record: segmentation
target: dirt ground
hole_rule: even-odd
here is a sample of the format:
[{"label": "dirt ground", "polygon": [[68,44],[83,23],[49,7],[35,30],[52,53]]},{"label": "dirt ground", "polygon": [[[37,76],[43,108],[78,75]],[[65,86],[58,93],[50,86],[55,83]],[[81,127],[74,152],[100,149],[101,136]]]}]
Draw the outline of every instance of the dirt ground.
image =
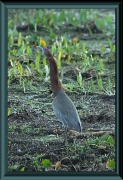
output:
[{"label": "dirt ground", "polygon": [[[15,171],[20,171],[21,167],[25,167],[25,171],[45,171],[45,169],[41,163],[43,159],[49,159],[52,164],[57,164],[55,163],[65,157],[69,157],[75,167],[77,171],[109,171],[105,165],[108,160],[114,158],[115,154],[115,147],[109,147],[92,145],[93,143],[89,145],[88,141],[96,138],[96,136],[92,135],[79,136],[79,135],[70,131],[68,137],[68,143],[64,143],[64,130],[61,124],[58,120],[53,113],[52,106],[52,98],[50,90],[32,93],[28,92],[24,94],[24,93],[18,90],[11,86],[11,90],[9,90],[9,96],[8,101],[9,107],[14,107],[19,110],[10,114],[8,118],[8,137],[9,141],[8,148],[8,163],[9,171],[14,171],[10,167],[16,165]],[[93,93],[82,93],[66,92],[74,103],[79,113],[82,124],[83,133],[89,132],[90,135],[92,131],[93,132],[108,131],[111,136],[115,139],[115,115],[114,111],[115,105],[115,96],[101,95]],[[62,161],[63,166],[59,171],[68,171],[68,167],[71,171],[71,164],[68,159]],[[51,171],[55,171],[54,167],[49,167],[48,170]],[[103,136],[99,134],[98,137]]]},{"label": "dirt ground", "polygon": [[[59,120],[55,116],[53,112],[52,105],[53,98],[50,86],[50,80],[44,81],[45,77],[45,73],[41,76],[35,73],[27,79],[26,92],[23,91],[23,87],[18,77],[14,77],[9,85],[8,92],[8,108],[12,108],[12,111],[8,117],[8,171],[12,172],[15,171],[54,171],[115,171],[115,169],[112,170],[106,166],[107,161],[111,159],[115,159],[115,143],[112,145],[107,144],[107,137],[110,136],[115,140],[115,95],[109,95],[105,93],[89,92],[85,92],[77,85],[76,78],[78,73],[77,66],[79,70],[81,59],[71,64],[66,64],[65,60],[62,61],[62,67],[66,70],[63,72],[62,85],[63,89],[72,100],[77,108],[82,124],[82,134],[79,134],[73,131],[69,130],[67,137],[67,142],[64,141],[65,132]],[[103,62],[107,68],[106,73],[102,77],[106,85],[107,78],[109,74],[109,71],[114,71],[115,67],[115,59],[114,61],[109,57]],[[87,86],[90,81],[89,76],[94,80],[96,79],[95,72],[93,69],[87,72],[81,72],[83,79],[85,79],[85,86]],[[75,86],[73,91],[71,91],[64,85],[72,81]],[[48,159],[52,165],[44,167],[42,163],[42,159]],[[55,169],[57,161],[61,161],[61,166]],[[108,131],[108,135],[102,136]],[[75,54],[74,60],[78,58]],[[100,140],[103,136],[104,140]],[[94,38],[97,36],[94,33]],[[10,63],[8,68],[11,68]],[[41,71],[44,71],[43,66]],[[112,78],[115,78],[114,73]]]}]

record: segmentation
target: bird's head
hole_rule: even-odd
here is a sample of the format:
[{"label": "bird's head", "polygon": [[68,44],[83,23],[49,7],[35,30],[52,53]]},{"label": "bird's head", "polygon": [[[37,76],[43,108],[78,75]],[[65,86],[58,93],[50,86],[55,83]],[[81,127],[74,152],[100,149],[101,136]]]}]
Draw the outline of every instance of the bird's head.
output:
[{"label": "bird's head", "polygon": [[52,56],[52,55],[48,48],[44,47],[46,48],[44,48],[40,46],[36,46],[39,50],[45,54],[47,58]]}]

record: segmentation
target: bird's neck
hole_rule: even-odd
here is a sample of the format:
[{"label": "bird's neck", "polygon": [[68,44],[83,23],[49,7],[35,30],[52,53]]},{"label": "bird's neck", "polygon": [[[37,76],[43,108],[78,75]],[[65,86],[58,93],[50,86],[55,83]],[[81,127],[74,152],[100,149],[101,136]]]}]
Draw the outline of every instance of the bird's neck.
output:
[{"label": "bird's neck", "polygon": [[54,56],[52,56],[48,57],[48,58],[50,66],[50,75],[51,87],[53,94],[54,98],[55,97],[59,89],[60,91],[62,89],[61,84],[59,78],[58,70],[57,65],[53,57]]}]

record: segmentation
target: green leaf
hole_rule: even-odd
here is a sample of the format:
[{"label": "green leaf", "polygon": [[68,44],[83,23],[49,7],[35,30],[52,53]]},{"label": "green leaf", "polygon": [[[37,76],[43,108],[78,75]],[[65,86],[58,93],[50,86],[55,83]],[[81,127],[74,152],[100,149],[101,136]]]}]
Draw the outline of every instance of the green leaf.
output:
[{"label": "green leaf", "polygon": [[43,13],[43,11],[41,10],[39,10],[39,15],[40,19],[42,19]]},{"label": "green leaf", "polygon": [[43,64],[45,67],[47,63],[46,59],[43,59]]},{"label": "green leaf", "polygon": [[94,35],[93,34],[90,28],[88,28],[90,36]]},{"label": "green leaf", "polygon": [[8,28],[9,30],[12,26],[12,20],[9,20],[8,24]]},{"label": "green leaf", "polygon": [[111,143],[109,144],[114,144],[114,140],[112,136],[109,136],[107,140],[107,142]]},{"label": "green leaf", "polygon": [[97,145],[98,143],[99,145],[99,138],[95,138],[97,139],[93,140],[93,143]]},{"label": "green leaf", "polygon": [[105,141],[109,135],[109,133],[107,131],[105,134],[100,137],[101,142],[102,141]]},{"label": "green leaf", "polygon": [[53,33],[50,34],[50,39],[55,39],[56,37],[57,36]]},{"label": "green leaf", "polygon": [[22,33],[19,33],[18,42],[18,46],[20,46],[22,42]]},{"label": "green leaf", "polygon": [[82,86],[82,76],[80,72],[79,71],[79,75],[77,75],[77,81],[80,86]]},{"label": "green leaf", "polygon": [[86,13],[87,15],[87,10],[86,9],[82,9],[80,12],[80,19],[82,22],[86,22],[87,18],[86,15],[87,17]]},{"label": "green leaf", "polygon": [[107,168],[114,169],[115,169],[115,161],[113,160],[108,160],[106,163]]},{"label": "green leaf", "polygon": [[82,50],[84,54],[86,50],[85,47],[85,43],[82,42]]},{"label": "green leaf", "polygon": [[20,47],[17,51],[18,52],[14,52],[18,55],[21,55],[25,53],[23,52],[27,49],[26,44],[24,44],[21,46]]},{"label": "green leaf", "polygon": [[75,22],[73,18],[72,14],[68,13],[67,16],[69,22],[74,25],[75,23]]},{"label": "green leaf", "polygon": [[30,22],[34,27],[35,23],[35,19],[31,17],[30,20]]},{"label": "green leaf", "polygon": [[100,77],[98,80],[98,84],[100,91],[103,87],[102,80]]},{"label": "green leaf", "polygon": [[23,68],[19,61],[18,60],[17,65],[19,74],[22,75],[23,73]]},{"label": "green leaf", "polygon": [[14,18],[14,24],[17,24],[18,17],[17,13]]},{"label": "green leaf", "polygon": [[115,51],[115,44],[114,46],[109,38],[108,40],[108,44],[110,48],[114,53]]},{"label": "green leaf", "polygon": [[35,63],[37,71],[39,68],[40,70],[40,54],[37,54],[36,56],[36,60]]},{"label": "green leaf", "polygon": [[60,23],[62,21],[64,21],[65,17],[65,10],[63,10],[60,12],[59,19]]},{"label": "green leaf", "polygon": [[93,79],[91,79],[90,85],[90,89],[93,93],[95,89],[95,88]]},{"label": "green leaf", "polygon": [[47,24],[47,18],[43,17],[42,22],[42,23],[45,27]]},{"label": "green leaf", "polygon": [[54,22],[54,19],[50,19],[49,24],[50,27]]},{"label": "green leaf", "polygon": [[41,20],[39,16],[38,18],[37,16],[36,21],[37,24],[40,23]]},{"label": "green leaf", "polygon": [[107,24],[110,23],[112,23],[112,18],[109,16],[107,16],[106,19]]},{"label": "green leaf", "polygon": [[103,46],[101,49],[101,53],[104,53],[106,51],[106,47]]},{"label": "green leaf", "polygon": [[38,162],[36,161],[34,161],[34,163],[37,169],[39,170],[40,168],[40,166]]},{"label": "green leaf", "polygon": [[17,51],[14,49],[13,48],[12,52],[14,56],[17,56]]},{"label": "green leaf", "polygon": [[39,68],[37,71],[42,77],[43,73]]},{"label": "green leaf", "polygon": [[27,54],[31,56],[32,56],[32,51],[30,47],[28,45],[27,50]]},{"label": "green leaf", "polygon": [[12,108],[8,108],[8,117],[11,113]]},{"label": "green leaf", "polygon": [[9,45],[13,45],[14,39],[13,41],[13,37],[14,36],[10,35],[9,40]]},{"label": "green leaf", "polygon": [[104,27],[104,23],[101,23],[103,22],[98,19],[98,18],[96,19],[95,20],[95,24],[98,29],[103,30],[105,26]]},{"label": "green leaf", "polygon": [[10,169],[13,170],[18,170],[16,169],[20,166],[18,165],[17,165],[10,166]]},{"label": "green leaf", "polygon": [[8,141],[9,146],[11,144],[13,143],[10,141]]},{"label": "green leaf", "polygon": [[54,22],[56,25],[59,21],[58,17],[55,13],[54,15]]},{"label": "green leaf", "polygon": [[51,162],[47,159],[43,159],[42,162],[43,166],[46,167],[51,166]]},{"label": "green leaf", "polygon": [[72,83],[68,83],[68,86],[71,92],[73,90],[74,84]]},{"label": "green leaf", "polygon": [[47,78],[49,74],[49,69],[47,65],[45,65],[46,77]]},{"label": "green leaf", "polygon": [[25,167],[22,167],[20,170],[22,173],[25,169]]},{"label": "green leaf", "polygon": [[61,63],[62,51],[60,49],[58,56],[58,68],[60,68],[61,67]]},{"label": "green leaf", "polygon": [[36,42],[38,39],[37,34],[33,34],[30,39],[31,42]]},{"label": "green leaf", "polygon": [[27,19],[27,17],[24,13],[20,13],[19,17],[22,24],[23,20],[23,19]]}]

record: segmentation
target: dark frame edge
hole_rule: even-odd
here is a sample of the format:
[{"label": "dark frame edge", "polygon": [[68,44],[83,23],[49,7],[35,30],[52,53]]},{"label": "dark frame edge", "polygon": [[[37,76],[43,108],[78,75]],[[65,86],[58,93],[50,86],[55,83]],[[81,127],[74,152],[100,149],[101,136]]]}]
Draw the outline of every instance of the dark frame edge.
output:
[{"label": "dark frame edge", "polygon": [[[118,47],[117,45],[117,59],[118,57],[118,53],[119,55],[119,67],[117,69],[117,74],[119,74],[119,77],[117,77],[117,87],[119,83],[119,89],[117,89],[117,103],[118,105],[118,100],[119,102],[119,110],[117,105],[117,111],[119,112],[119,123],[120,121],[119,130],[119,140],[118,138],[118,134],[117,137],[117,141],[119,142],[118,146],[119,144],[119,151],[116,152],[118,152],[120,157],[119,158],[119,172],[120,178],[121,176],[123,180],[123,119],[122,121],[123,117],[122,113],[123,111],[122,97],[123,91],[123,87],[122,89],[123,83],[123,78],[122,80],[123,74],[123,70],[122,65],[123,61],[122,56],[123,58],[123,52],[122,47],[123,49],[122,38],[123,40],[122,36],[123,32],[122,25],[122,21],[123,11],[122,13],[123,6],[123,2],[121,1],[120,0],[119,9],[119,17],[117,21],[117,26],[119,23],[119,28],[117,33],[117,37],[119,41],[119,45],[117,42]],[[118,98],[118,93],[119,95],[119,100]]]},{"label": "dark frame edge", "polygon": [[[7,141],[6,137],[7,131],[7,115],[6,117],[7,111],[6,107],[7,99],[7,67],[6,69],[7,65],[7,41],[5,41],[7,33],[7,24],[5,23],[7,20],[7,9],[3,3],[1,1],[0,4],[0,20],[1,24],[0,39],[1,46],[0,51],[1,58],[0,65],[0,74],[1,72],[0,79],[1,86],[0,93],[0,117],[1,115],[0,122],[0,146],[1,150],[0,151],[0,179],[18,179],[22,180],[21,179],[29,177],[29,179],[33,179],[35,177],[33,176],[22,176],[22,177],[10,175],[11,176],[6,176],[7,164],[6,165],[7,160],[6,151]],[[117,180],[121,179],[122,175],[122,158],[117,158],[117,163],[121,162],[120,163],[120,168],[118,165],[117,168],[117,173],[119,174],[112,176],[105,176],[99,177],[101,176],[95,176],[95,179],[102,179],[106,178],[111,179],[117,179]],[[117,138],[116,138],[118,141],[117,145],[121,145],[122,140],[121,136],[122,130],[122,126],[119,125],[119,128],[116,129],[119,130],[119,133],[117,133]],[[118,30],[119,35],[116,36],[116,40],[118,37],[119,43],[117,40],[117,45],[118,43],[120,47],[119,48],[117,51],[120,55],[123,54],[118,51],[122,46],[121,39],[123,38],[120,38],[121,32],[120,34]],[[47,179],[51,179],[51,176],[35,176],[37,180],[38,179]],[[71,180],[75,178],[80,179],[83,177],[81,176],[77,176],[79,177],[73,176],[68,176]],[[118,12],[120,16],[121,10],[122,12],[122,4],[119,4]],[[122,156],[122,148],[118,149],[117,147],[117,153]],[[119,21],[118,20],[117,25],[122,24],[121,18]],[[121,71],[119,72],[122,73],[121,67],[119,64],[119,68],[116,69]],[[118,112],[120,108],[121,113],[122,112],[121,107],[122,109],[122,103],[118,110]],[[57,179],[59,177],[57,176],[55,177],[53,177],[53,179]],[[87,179],[87,176],[83,176],[84,179]],[[119,80],[119,76],[117,76],[117,81]],[[119,94],[121,95],[122,94],[122,90]],[[122,99],[121,98],[120,99],[117,95],[118,100]],[[118,54],[117,57],[119,59],[122,57],[118,57]],[[65,178],[63,177],[59,178],[60,179]],[[117,101],[117,103],[118,105],[119,101]],[[116,85],[119,87],[119,84]],[[116,91],[119,92],[119,89]],[[122,82],[121,80],[120,78],[120,82]],[[119,118],[118,115],[117,118]],[[119,175],[120,173],[120,176],[117,176]],[[120,136],[120,140],[119,138]]]},{"label": "dark frame edge", "polygon": [[0,179],[2,180],[2,179],[5,175],[7,172],[7,163],[6,165],[7,159],[7,135],[7,107],[6,109],[7,103],[7,67],[7,30],[7,10],[3,2],[0,2],[0,22],[1,26],[0,31],[0,54],[1,58],[0,65],[0,97]]}]

